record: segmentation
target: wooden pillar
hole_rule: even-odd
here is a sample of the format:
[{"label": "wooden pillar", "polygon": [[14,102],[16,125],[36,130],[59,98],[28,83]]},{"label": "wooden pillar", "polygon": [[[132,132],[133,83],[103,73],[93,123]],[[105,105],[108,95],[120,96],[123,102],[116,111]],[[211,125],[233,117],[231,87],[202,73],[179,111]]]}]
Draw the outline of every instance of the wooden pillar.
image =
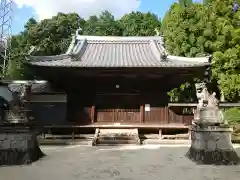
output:
[{"label": "wooden pillar", "polygon": [[140,106],[140,123],[144,123],[144,105],[142,103]]},{"label": "wooden pillar", "polygon": [[95,121],[95,105],[92,105],[91,108],[90,115],[91,119],[91,123],[94,123]]}]

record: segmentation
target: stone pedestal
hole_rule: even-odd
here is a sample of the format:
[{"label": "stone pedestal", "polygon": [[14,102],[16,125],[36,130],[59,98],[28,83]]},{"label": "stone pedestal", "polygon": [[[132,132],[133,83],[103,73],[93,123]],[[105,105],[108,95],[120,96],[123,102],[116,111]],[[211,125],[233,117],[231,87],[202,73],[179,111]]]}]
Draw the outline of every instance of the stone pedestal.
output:
[{"label": "stone pedestal", "polygon": [[227,165],[236,165],[240,163],[240,160],[232,145],[231,138],[231,134],[232,130],[228,125],[216,126],[205,126],[193,125],[190,127],[191,135],[191,146],[186,156],[192,160],[200,164],[204,164]]},{"label": "stone pedestal", "polygon": [[37,139],[36,133],[33,128],[30,127],[25,124],[4,124],[0,125],[0,166],[5,165],[18,165],[29,164],[35,161],[44,156],[44,155],[40,149],[39,146]]}]

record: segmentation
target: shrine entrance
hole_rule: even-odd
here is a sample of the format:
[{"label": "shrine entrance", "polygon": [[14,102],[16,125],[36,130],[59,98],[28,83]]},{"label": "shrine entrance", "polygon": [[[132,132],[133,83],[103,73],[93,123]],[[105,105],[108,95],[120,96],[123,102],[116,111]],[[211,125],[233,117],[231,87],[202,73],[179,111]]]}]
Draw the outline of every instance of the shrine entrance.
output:
[{"label": "shrine entrance", "polygon": [[140,121],[140,96],[137,94],[97,94],[96,97],[95,103],[96,107],[96,122],[115,123],[139,123]]}]

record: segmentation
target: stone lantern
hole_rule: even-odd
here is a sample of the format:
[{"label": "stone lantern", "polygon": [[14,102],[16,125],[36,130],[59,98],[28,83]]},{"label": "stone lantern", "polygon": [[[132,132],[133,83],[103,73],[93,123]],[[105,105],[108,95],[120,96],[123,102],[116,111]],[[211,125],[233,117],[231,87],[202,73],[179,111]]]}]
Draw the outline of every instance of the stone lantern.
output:
[{"label": "stone lantern", "polygon": [[18,90],[14,90],[9,88],[12,93],[13,93],[13,97],[10,103],[8,112],[4,122],[0,126],[0,165],[17,165],[28,164],[35,161],[44,156],[38,144],[36,130],[28,120],[28,116],[27,99],[30,92],[31,87],[28,82],[21,85]]}]

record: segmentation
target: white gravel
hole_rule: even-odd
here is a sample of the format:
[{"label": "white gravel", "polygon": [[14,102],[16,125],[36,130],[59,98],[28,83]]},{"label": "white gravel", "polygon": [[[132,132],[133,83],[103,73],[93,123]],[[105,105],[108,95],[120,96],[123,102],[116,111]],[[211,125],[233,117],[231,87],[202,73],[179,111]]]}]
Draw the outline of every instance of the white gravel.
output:
[{"label": "white gravel", "polygon": [[[0,180],[86,180],[166,180],[228,180],[226,179],[236,180],[240,180],[240,166],[211,166],[197,165],[185,157],[185,155],[188,150],[188,145],[171,145],[156,145],[134,146],[99,147],[95,147],[75,145],[76,146],[70,146],[42,147],[42,149],[47,156],[40,160],[30,165],[23,166],[3,167],[0,168]],[[240,148],[236,149],[240,157]]]}]

